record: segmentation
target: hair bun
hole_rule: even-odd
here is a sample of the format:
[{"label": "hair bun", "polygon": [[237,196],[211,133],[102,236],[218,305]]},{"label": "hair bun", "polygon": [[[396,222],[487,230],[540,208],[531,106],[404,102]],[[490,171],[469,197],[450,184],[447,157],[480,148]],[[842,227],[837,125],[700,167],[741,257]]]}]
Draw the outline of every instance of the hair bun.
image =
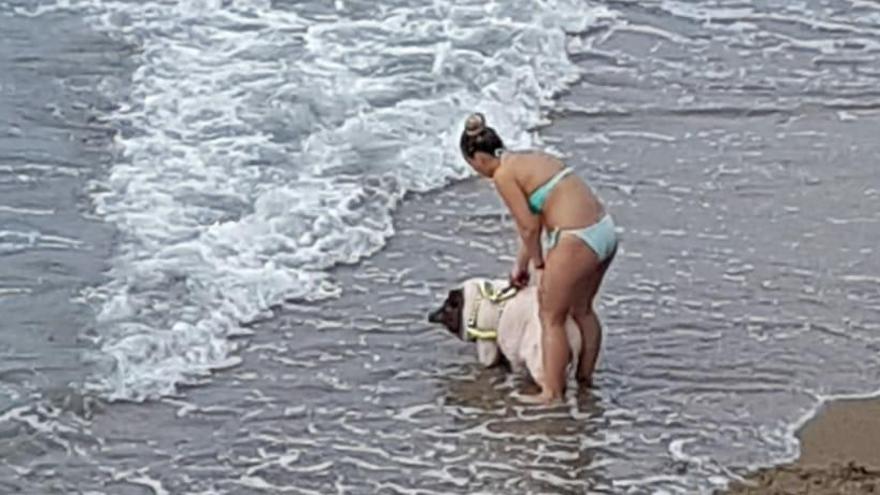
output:
[{"label": "hair bun", "polygon": [[485,116],[481,113],[473,113],[466,119],[465,124],[465,131],[468,136],[475,136],[481,133],[485,129],[486,125],[486,121]]}]

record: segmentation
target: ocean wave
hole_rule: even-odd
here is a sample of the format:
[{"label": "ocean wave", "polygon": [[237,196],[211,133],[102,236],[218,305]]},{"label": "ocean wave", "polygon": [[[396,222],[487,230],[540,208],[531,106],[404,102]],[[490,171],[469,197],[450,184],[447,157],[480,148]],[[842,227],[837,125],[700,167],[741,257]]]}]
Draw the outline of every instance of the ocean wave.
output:
[{"label": "ocean wave", "polygon": [[266,316],[275,305],[294,299],[312,301],[337,296],[341,290],[327,271],[338,264],[353,263],[380,250],[394,233],[393,210],[408,191],[429,191],[470,174],[457,152],[456,139],[464,114],[479,108],[514,146],[528,146],[554,97],[580,76],[566,54],[567,32],[582,31],[609,13],[574,1],[484,3],[396,2],[277,3],[255,0],[236,3],[206,0],[175,2],[79,2],[70,7],[83,9],[100,29],[137,47],[137,67],[132,74],[129,95],[108,119],[118,127],[121,158],[92,190],[96,211],[119,229],[107,284],[89,290],[85,297],[98,308],[99,360],[104,365],[89,387],[112,399],[140,400],[172,393],[178,384],[201,379],[213,369],[236,364],[233,336],[248,333],[241,325]]}]

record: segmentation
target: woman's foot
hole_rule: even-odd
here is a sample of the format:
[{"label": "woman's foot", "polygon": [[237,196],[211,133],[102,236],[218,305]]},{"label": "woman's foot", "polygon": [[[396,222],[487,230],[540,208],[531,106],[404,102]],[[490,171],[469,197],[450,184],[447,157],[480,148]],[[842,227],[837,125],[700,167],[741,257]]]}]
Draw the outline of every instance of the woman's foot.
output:
[{"label": "woman's foot", "polygon": [[555,405],[562,402],[562,398],[561,394],[548,393],[544,388],[540,393],[527,395],[519,395],[518,399],[523,403],[550,406]]}]

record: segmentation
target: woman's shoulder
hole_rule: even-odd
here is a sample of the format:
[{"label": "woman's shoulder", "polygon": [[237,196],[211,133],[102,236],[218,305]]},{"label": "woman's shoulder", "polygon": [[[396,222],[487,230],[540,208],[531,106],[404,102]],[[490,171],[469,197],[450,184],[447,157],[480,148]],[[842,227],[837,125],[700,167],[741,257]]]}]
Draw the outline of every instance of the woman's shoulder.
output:
[{"label": "woman's shoulder", "polygon": [[521,169],[530,174],[545,167],[552,168],[557,168],[561,162],[559,158],[546,152],[539,150],[519,150],[515,151],[507,151],[502,156],[502,164],[512,168]]}]

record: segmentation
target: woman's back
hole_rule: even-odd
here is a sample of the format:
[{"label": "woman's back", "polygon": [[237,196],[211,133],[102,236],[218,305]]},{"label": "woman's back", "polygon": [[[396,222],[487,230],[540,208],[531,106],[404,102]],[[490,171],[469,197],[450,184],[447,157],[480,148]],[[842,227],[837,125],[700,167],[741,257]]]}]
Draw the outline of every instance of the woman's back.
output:
[{"label": "woman's back", "polygon": [[[596,223],[604,213],[604,209],[600,201],[583,180],[570,174],[561,178],[557,183],[551,184],[555,177],[566,169],[561,160],[546,153],[530,151],[528,152],[504,153],[501,158],[502,166],[509,169],[514,175],[516,181],[533,206],[539,206],[545,227],[562,229],[582,227]],[[541,191],[542,186],[552,186],[550,191]]]}]

